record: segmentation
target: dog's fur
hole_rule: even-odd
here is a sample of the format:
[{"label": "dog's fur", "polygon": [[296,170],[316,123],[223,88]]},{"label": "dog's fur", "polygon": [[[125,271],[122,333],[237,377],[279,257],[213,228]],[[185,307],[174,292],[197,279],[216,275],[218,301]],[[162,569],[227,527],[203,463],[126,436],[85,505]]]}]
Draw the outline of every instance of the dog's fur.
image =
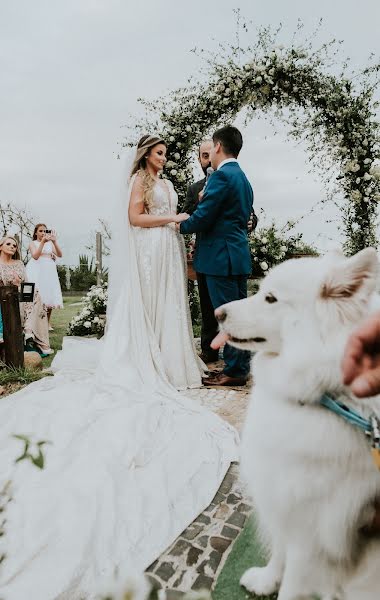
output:
[{"label": "dog's fur", "polygon": [[320,398],[326,391],[367,417],[374,412],[380,415],[380,398],[356,400],[342,384],[341,361],[349,334],[374,310],[377,258],[375,250],[367,249],[348,259],[336,254],[320,258],[306,258],[290,260],[273,269],[264,280],[257,295],[225,305],[221,329],[230,336],[230,344],[257,352],[253,360],[254,388],[243,434],[242,451],[242,472],[250,488],[261,531],[270,551],[270,559],[267,567],[248,569],[240,583],[255,594],[267,595],[279,590],[279,600],[306,600],[317,594],[324,600],[375,600],[380,598],[380,539],[365,537],[361,529],[373,520],[375,500],[380,498],[380,475],[371,458],[370,443],[362,432],[320,405]]}]

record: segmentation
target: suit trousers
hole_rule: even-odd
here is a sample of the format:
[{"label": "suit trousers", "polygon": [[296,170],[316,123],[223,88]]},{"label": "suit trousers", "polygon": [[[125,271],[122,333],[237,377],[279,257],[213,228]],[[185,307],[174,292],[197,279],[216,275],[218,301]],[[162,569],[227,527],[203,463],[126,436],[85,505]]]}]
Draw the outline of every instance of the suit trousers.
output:
[{"label": "suit trousers", "polygon": [[201,348],[203,353],[209,355],[215,355],[216,360],[219,352],[211,349],[210,345],[212,341],[216,336],[218,332],[218,324],[214,314],[214,308],[209,293],[206,280],[206,275],[197,272],[197,280],[202,320],[201,327]]},{"label": "suit trousers", "polygon": [[[247,275],[225,276],[205,275],[209,293],[214,309],[222,305],[232,301],[243,299],[247,297]],[[223,371],[226,375],[233,377],[247,377],[250,370],[250,363],[251,353],[247,351],[242,351],[225,344],[223,356],[225,364]]]}]

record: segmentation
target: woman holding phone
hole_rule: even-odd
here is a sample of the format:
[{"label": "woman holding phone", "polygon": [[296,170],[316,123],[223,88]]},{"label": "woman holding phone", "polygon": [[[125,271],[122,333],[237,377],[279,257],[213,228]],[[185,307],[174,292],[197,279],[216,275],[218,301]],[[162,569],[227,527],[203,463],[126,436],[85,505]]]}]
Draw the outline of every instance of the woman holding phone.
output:
[{"label": "woman holding phone", "polygon": [[36,286],[40,293],[43,303],[47,310],[49,325],[49,331],[52,331],[50,324],[51,311],[55,308],[63,308],[63,303],[62,294],[56,266],[56,257],[62,257],[62,252],[57,242],[56,230],[48,230],[45,224],[40,223],[35,226],[33,234],[33,238],[29,246],[29,250],[31,254],[31,258],[26,267],[29,281],[35,282]]}]

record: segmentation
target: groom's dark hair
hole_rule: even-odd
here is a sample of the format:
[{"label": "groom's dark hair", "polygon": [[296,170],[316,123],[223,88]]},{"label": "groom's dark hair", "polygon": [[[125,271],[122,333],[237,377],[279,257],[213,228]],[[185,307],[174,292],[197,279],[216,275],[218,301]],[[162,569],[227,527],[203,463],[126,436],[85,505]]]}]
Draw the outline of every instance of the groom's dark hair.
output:
[{"label": "groom's dark hair", "polygon": [[225,154],[230,155],[237,159],[243,144],[243,139],[241,133],[237,128],[233,126],[228,125],[219,129],[214,133],[212,138],[214,145],[218,142],[220,143],[222,147]]}]

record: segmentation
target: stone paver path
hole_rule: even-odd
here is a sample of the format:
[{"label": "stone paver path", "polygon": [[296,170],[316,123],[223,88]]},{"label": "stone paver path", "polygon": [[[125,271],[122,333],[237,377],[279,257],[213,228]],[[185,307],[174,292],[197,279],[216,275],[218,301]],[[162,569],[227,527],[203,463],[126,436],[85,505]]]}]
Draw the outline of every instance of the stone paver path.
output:
[{"label": "stone paver path", "polygon": [[[191,524],[167,550],[163,555],[148,568],[147,573],[154,587],[166,590],[166,596],[162,591],[162,598],[179,599],[184,591],[204,589],[211,589],[216,581],[235,540],[244,526],[247,518],[252,510],[251,503],[239,477],[239,466],[235,462],[230,467],[210,506]],[[205,406],[233,425],[240,432],[248,403],[250,385],[233,388],[205,388],[187,391],[183,393]]]}]

